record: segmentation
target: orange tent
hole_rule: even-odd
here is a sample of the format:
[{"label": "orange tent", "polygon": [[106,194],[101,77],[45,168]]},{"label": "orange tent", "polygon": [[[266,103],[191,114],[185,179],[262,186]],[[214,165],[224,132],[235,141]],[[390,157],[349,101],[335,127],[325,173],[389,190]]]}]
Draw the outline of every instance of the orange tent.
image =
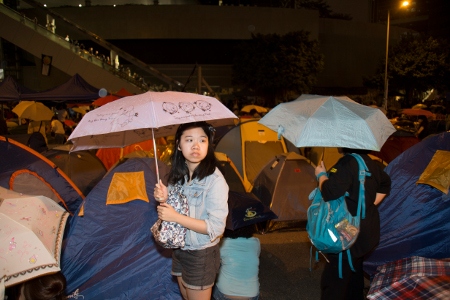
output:
[{"label": "orange tent", "polygon": [[96,99],[92,104],[92,105],[97,106],[101,106],[113,101],[114,101],[123,97],[130,96],[134,95],[125,89],[123,88],[116,92],[118,93],[107,95],[107,96]]},{"label": "orange tent", "polygon": [[[107,170],[108,170],[115,164],[123,157],[128,154],[135,151],[141,150],[153,153],[153,140],[152,139],[127,146],[123,148],[102,148],[98,149],[96,155],[103,163]],[[167,145],[165,138],[157,138],[157,145]]]}]

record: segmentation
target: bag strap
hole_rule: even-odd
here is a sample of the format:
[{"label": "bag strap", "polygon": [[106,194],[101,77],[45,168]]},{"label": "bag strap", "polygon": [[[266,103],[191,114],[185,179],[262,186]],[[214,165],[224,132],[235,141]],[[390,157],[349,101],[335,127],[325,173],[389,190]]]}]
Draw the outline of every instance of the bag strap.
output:
[{"label": "bag strap", "polygon": [[[343,278],[342,271],[342,259],[343,251],[342,251],[337,255],[339,255],[338,260],[339,258],[338,266],[339,278],[341,279]],[[349,264],[351,271],[356,272],[353,265],[351,256],[350,249],[348,249],[344,251],[346,251]]]},{"label": "bag strap", "polygon": [[360,218],[365,219],[365,177],[367,176],[371,176],[371,175],[365,162],[359,154],[352,153],[349,155],[351,155],[357,160],[359,168],[359,179],[360,185],[358,201],[357,217],[362,217]]}]

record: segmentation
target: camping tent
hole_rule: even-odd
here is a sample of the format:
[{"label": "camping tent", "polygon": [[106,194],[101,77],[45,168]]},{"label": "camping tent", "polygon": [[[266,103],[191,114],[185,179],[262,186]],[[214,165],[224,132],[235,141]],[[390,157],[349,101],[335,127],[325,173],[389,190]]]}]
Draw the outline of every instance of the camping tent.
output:
[{"label": "camping tent", "polygon": [[258,173],[267,162],[277,155],[291,151],[298,153],[298,149],[290,143],[284,139],[278,140],[277,133],[258,123],[258,119],[253,119],[239,124],[233,127],[225,134],[224,134],[216,144],[215,151],[225,153],[233,162],[242,178],[247,192],[251,191],[254,179]]},{"label": "camping tent", "polygon": [[337,161],[344,155],[341,153],[339,153],[338,148],[334,147],[309,147],[307,148],[301,148],[303,155],[313,163],[313,165],[318,165],[322,161],[324,162],[325,166],[328,170],[337,163]]},{"label": "camping tent", "polygon": [[[305,157],[310,160],[313,165],[318,165],[320,161],[323,161],[328,172],[333,166],[334,166],[343,155],[343,154],[339,152],[339,148],[333,147],[314,147],[310,148],[300,148]],[[383,168],[388,165],[386,161],[376,155],[380,152],[371,152],[375,154],[368,154],[371,159],[377,162],[379,162],[381,167]]]},{"label": "camping tent", "polygon": [[48,90],[40,92],[30,93],[24,93],[21,95],[21,99],[28,100],[42,101],[49,100],[47,101],[66,102],[70,101],[75,102],[90,102],[98,98],[99,94],[99,89],[87,83],[80,75],[76,74],[63,84]]},{"label": "camping tent", "polygon": [[42,154],[56,165],[74,182],[84,195],[88,195],[92,189],[102,178],[106,172],[106,168],[97,156],[91,151],[87,150],[74,152],[69,152],[72,145],[68,144],[66,145],[58,146],[42,153]]},{"label": "camping tent", "polygon": [[389,163],[406,150],[412,146],[420,142],[420,140],[414,135],[398,135],[394,133],[394,134],[389,137],[384,144],[379,152],[372,152],[373,155],[379,158],[388,163]]},{"label": "camping tent", "polygon": [[282,154],[276,156],[265,165],[255,179],[252,193],[261,200],[262,203],[268,206],[278,217],[278,219],[269,221],[265,227],[265,231],[273,230],[285,227],[300,227],[304,228],[307,218],[307,210],[310,205],[308,197],[317,185],[314,166],[304,157],[291,151],[290,153]]},{"label": "camping tent", "polygon": [[[101,148],[96,151],[96,156],[101,160],[103,164],[106,168],[108,170],[113,166],[123,157],[130,153],[137,151],[143,151],[148,152],[149,155],[153,156],[154,154],[153,139],[148,140],[132,144],[124,147],[118,148]],[[167,141],[163,138],[156,139],[157,149],[158,154],[160,159],[165,153],[167,146]]]},{"label": "camping tent", "polygon": [[230,189],[228,190],[242,193],[246,193],[243,180],[234,164],[231,160],[225,153],[215,152],[215,155],[218,161],[219,161],[220,169]]},{"label": "camping tent", "polygon": [[[62,271],[67,280],[67,291],[74,299],[76,295],[85,299],[181,299],[178,286],[171,273],[171,258],[172,250],[160,247],[155,241],[150,231],[151,226],[157,221],[156,202],[153,197],[153,190],[156,183],[155,162],[152,158],[130,158],[124,160],[113,169],[98,183],[87,197],[80,211],[70,220],[69,229],[66,233],[62,253],[61,261]],[[159,171],[163,180],[168,171],[168,167],[159,161]],[[112,183],[119,185],[120,189],[112,188]],[[78,216],[82,211],[84,216]]]},{"label": "camping tent", "polygon": [[22,193],[30,195],[41,195],[52,199],[68,210],[72,214],[77,210],[83,200],[84,195],[66,174],[52,162],[39,153],[20,143],[0,135],[0,186]]},{"label": "camping tent", "polygon": [[[385,170],[391,176],[392,184],[390,195],[385,198],[379,207],[381,226],[381,236],[379,245],[373,253],[365,260],[364,269],[368,274],[373,275],[377,267],[386,263],[413,256],[420,256],[430,258],[446,258],[450,257],[449,247],[450,243],[450,224],[449,220],[450,216],[450,195],[444,193],[433,186],[421,183],[416,183],[438,150],[450,151],[450,133],[441,133],[441,134],[430,137],[411,147],[389,163]],[[437,166],[443,170],[449,172],[448,159]]]}]

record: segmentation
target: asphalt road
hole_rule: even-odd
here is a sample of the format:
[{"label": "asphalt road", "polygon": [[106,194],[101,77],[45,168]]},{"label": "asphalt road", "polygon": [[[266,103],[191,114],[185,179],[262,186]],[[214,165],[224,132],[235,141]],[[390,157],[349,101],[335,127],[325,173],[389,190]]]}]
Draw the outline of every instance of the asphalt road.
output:
[{"label": "asphalt road", "polygon": [[[315,264],[315,250],[312,251],[313,258],[310,256],[311,244],[305,230],[299,230],[281,231],[275,231],[263,234],[257,234],[254,236],[260,239],[261,247],[259,276],[260,282],[260,300],[320,300],[320,279],[323,268],[326,262],[324,258],[319,256],[319,263]],[[367,292],[370,286],[369,280],[365,278],[365,292]],[[310,259],[312,268],[310,271]]]},{"label": "asphalt road", "polygon": [[311,246],[306,231],[277,231],[255,235],[261,241],[260,268],[259,272],[260,282],[260,300],[285,300],[289,299],[314,300],[320,299],[320,278],[323,267],[325,263],[323,259],[316,265],[312,256],[312,264],[313,268],[310,272],[310,250]]}]

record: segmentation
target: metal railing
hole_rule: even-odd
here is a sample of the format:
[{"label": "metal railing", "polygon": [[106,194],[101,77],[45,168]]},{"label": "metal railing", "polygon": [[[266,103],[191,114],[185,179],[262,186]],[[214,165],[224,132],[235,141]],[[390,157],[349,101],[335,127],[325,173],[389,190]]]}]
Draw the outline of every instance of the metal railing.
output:
[{"label": "metal railing", "polygon": [[[65,38],[54,33],[43,26],[38,24],[36,19],[32,20],[23,14],[12,9],[0,3],[0,12],[36,31],[42,35],[63,47],[72,51],[81,57],[100,67],[109,71],[122,79],[127,81],[145,91],[152,89],[152,83],[147,83],[143,81],[141,75],[137,78],[123,69],[113,65],[113,61],[109,64],[103,59],[84,49],[79,46],[65,40]],[[137,68],[168,85],[167,90],[173,89],[178,90],[182,89],[184,85],[178,81],[173,79],[152,67],[141,61],[132,55],[111,44],[97,35],[85,29],[55,12],[45,7],[38,2],[31,0],[23,0],[28,3],[40,9],[44,9],[47,14],[64,22],[97,44],[110,51],[114,51],[120,57],[124,59]]]}]

